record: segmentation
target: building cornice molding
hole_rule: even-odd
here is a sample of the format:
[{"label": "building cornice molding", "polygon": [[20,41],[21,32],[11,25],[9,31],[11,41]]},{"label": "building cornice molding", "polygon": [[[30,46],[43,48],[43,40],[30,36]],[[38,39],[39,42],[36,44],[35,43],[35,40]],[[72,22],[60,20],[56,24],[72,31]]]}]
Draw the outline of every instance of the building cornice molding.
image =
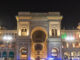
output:
[{"label": "building cornice molding", "polygon": [[61,16],[50,16],[42,17],[38,17],[34,16],[36,17],[26,16],[16,16],[17,21],[22,20],[44,20],[42,21],[47,20],[62,20],[63,17]]}]

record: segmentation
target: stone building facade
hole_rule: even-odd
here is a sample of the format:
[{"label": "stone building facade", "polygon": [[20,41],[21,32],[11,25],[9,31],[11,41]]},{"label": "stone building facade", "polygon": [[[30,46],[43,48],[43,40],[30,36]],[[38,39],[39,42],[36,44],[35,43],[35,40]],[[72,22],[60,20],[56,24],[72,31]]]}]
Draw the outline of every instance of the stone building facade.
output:
[{"label": "stone building facade", "polygon": [[[59,12],[55,12],[41,13],[24,12],[23,12],[19,12],[18,15],[17,17],[16,15],[17,25],[17,30],[10,30],[0,29],[0,57],[1,57],[0,59],[3,60],[1,59],[6,60],[56,60],[54,59],[59,60],[57,59],[62,60],[71,59],[75,59],[73,55],[72,57],[71,52],[73,49],[74,51],[78,49],[79,51],[79,47],[76,48],[76,47],[75,43],[74,45],[70,45],[69,47],[67,36],[67,33],[71,33],[72,35],[72,32],[80,34],[79,31],[80,30],[61,30],[61,21],[63,17],[61,16]],[[72,40],[70,43],[73,43]],[[71,50],[70,47],[71,46],[72,46]],[[78,57],[80,56],[77,56],[76,54],[75,58],[76,56]],[[76,43],[75,40],[74,42]],[[74,55],[74,53],[72,54]],[[80,36],[79,37],[80,39]]]}]

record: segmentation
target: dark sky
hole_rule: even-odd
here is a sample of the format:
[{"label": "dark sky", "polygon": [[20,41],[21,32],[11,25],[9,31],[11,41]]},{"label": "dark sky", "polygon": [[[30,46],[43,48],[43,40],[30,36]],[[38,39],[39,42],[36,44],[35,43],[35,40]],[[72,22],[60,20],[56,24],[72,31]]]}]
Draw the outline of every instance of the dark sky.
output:
[{"label": "dark sky", "polygon": [[64,19],[63,17],[62,24],[62,28],[66,27],[64,28],[68,29],[72,29],[74,27],[75,29],[78,23],[79,21],[80,23],[80,2],[76,0],[77,1],[67,1],[69,0],[65,1],[66,0],[63,1],[59,0],[61,1],[55,0],[51,1],[47,0],[49,1],[45,0],[47,1],[38,1],[40,0],[34,1],[23,0],[19,1],[11,1],[13,0],[9,1],[8,0],[6,1],[0,1],[0,25],[4,26],[8,29],[16,29],[16,21],[15,17],[19,11],[23,11],[38,12],[42,12],[55,11],[53,12],[58,11],[62,12],[61,13],[61,15],[63,15]]}]

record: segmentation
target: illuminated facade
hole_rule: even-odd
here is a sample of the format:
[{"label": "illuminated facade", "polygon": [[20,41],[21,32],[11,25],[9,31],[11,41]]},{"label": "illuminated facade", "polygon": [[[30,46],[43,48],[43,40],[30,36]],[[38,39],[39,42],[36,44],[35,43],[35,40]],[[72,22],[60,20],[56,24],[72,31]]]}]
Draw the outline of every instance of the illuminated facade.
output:
[{"label": "illuminated facade", "polygon": [[[0,27],[0,59],[3,60],[52,60],[56,59],[56,60],[60,59],[62,60],[71,59],[75,59],[75,58],[79,59],[80,53],[79,49],[80,47],[80,42],[79,44],[80,36],[80,32],[78,28],[78,30],[61,30],[61,23],[62,17],[59,12],[54,12],[42,13],[38,13],[24,12],[19,12],[17,17],[16,15],[17,25],[17,30],[9,30],[1,29]],[[79,28],[79,26],[77,27]]]}]

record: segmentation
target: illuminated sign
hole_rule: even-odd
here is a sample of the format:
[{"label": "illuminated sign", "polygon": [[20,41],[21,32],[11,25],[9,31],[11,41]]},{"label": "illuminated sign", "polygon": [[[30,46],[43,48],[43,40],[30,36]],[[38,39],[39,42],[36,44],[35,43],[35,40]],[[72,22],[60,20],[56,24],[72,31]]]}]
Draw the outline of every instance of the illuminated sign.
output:
[{"label": "illuminated sign", "polygon": [[65,33],[61,35],[61,38],[64,39],[66,38],[67,34]]},{"label": "illuminated sign", "polygon": [[67,41],[79,40],[80,38],[80,33],[65,33],[61,34],[61,39],[63,39]]}]

